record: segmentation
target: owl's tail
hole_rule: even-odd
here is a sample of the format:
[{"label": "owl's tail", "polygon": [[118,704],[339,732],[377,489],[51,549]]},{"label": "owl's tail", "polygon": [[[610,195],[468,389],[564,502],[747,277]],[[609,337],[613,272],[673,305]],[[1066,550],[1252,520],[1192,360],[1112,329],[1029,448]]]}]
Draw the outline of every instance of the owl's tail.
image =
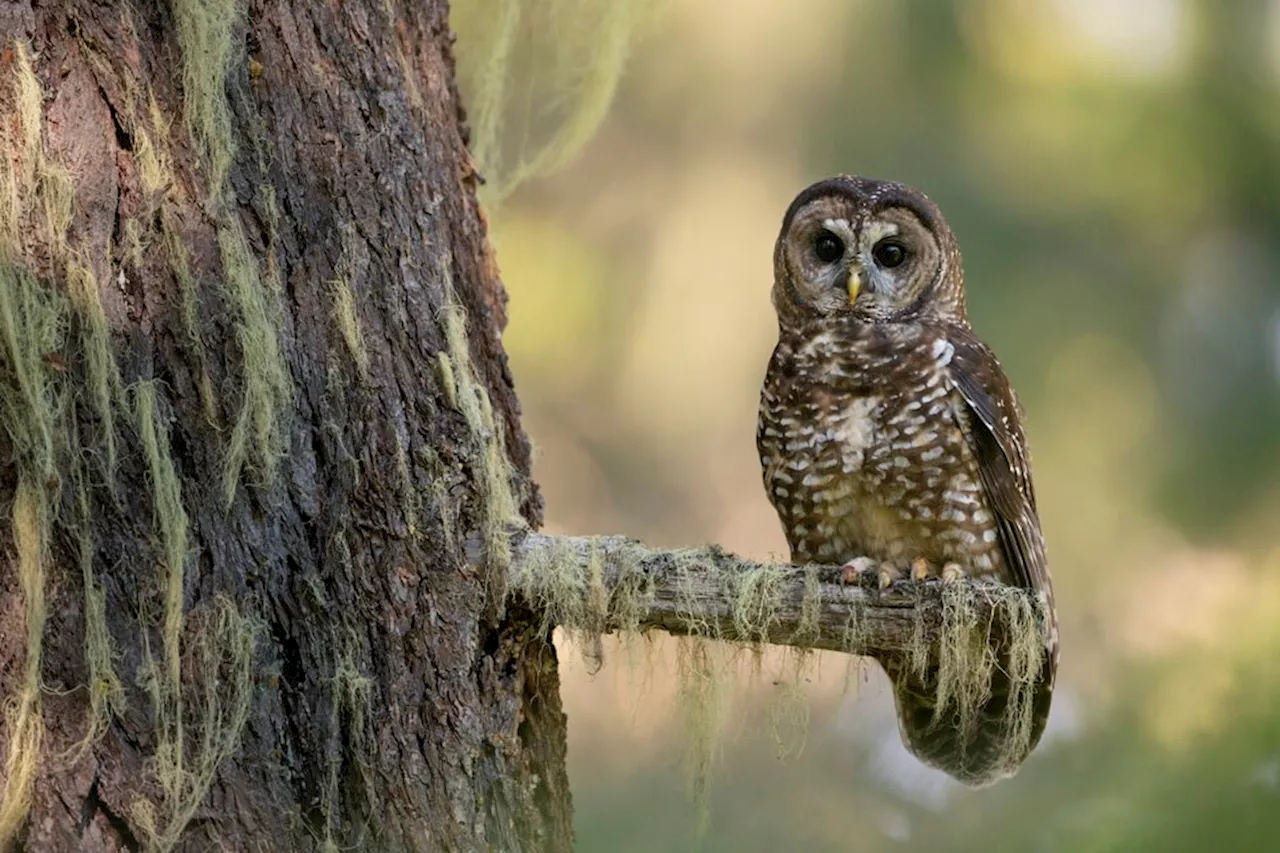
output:
[{"label": "owl's tail", "polygon": [[968,696],[941,682],[945,680],[935,659],[925,667],[913,667],[906,655],[880,660],[893,685],[900,729],[905,746],[921,761],[972,787],[982,787],[1014,774],[1040,740],[1048,717],[1056,664],[1056,654],[1045,654],[1037,677],[1017,677],[1017,666],[1006,650],[995,650],[995,660],[980,694]]}]

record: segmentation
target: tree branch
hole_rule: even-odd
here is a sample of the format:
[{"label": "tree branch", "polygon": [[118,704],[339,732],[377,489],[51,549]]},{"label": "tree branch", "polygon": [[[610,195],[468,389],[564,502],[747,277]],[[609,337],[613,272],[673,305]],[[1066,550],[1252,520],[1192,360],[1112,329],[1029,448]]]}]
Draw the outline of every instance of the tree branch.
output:
[{"label": "tree branch", "polygon": [[692,549],[652,549],[622,536],[577,537],[521,532],[514,537],[509,575],[512,589],[543,610],[549,624],[592,632],[663,630],[671,634],[708,636],[728,641],[775,644],[839,651],[879,658],[925,653],[935,660],[945,627],[960,614],[970,630],[980,630],[996,643],[1025,629],[1025,617],[1034,603],[1026,592],[984,581],[900,581],[883,590],[868,576],[848,585],[840,582],[840,567],[757,563],[732,555],[715,546]]}]

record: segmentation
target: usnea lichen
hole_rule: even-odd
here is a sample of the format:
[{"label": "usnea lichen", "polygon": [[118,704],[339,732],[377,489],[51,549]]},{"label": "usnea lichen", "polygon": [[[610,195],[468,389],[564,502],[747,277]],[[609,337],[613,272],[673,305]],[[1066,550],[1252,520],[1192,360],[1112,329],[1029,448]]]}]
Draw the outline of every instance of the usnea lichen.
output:
[{"label": "usnea lichen", "polygon": [[51,361],[64,349],[69,311],[65,298],[38,282],[34,274],[11,260],[21,253],[28,221],[42,222],[50,254],[64,254],[70,203],[65,170],[57,169],[45,159],[41,138],[42,94],[24,43],[14,45],[17,120],[0,131],[0,314],[0,424],[12,445],[18,477],[11,510],[11,524],[26,631],[22,675],[5,713],[9,744],[0,812],[0,845],[8,844],[26,817],[39,761],[43,732],[41,664],[47,610],[45,588],[61,474],[67,391]]},{"label": "usnea lichen", "polygon": [[171,684],[165,665],[158,665],[148,653],[144,655],[143,680],[150,692],[156,713],[157,746],[152,771],[160,790],[159,803],[140,797],[131,805],[131,815],[150,852],[167,853],[177,845],[180,837],[203,804],[220,765],[235,754],[252,703],[255,650],[263,628],[259,621],[242,613],[232,600],[219,595],[205,612],[192,616],[194,639],[188,683]]},{"label": "usnea lichen", "polygon": [[503,426],[497,422],[489,396],[472,363],[467,336],[467,317],[454,289],[449,266],[442,265],[444,300],[441,319],[445,334],[447,353],[441,353],[441,378],[449,383],[445,387],[447,396],[461,412],[480,450],[478,487],[483,500],[482,527],[486,558],[488,598],[500,613],[507,593],[506,574],[511,559],[510,538],[512,530],[526,525],[519,514],[512,484],[515,474],[506,452]]},{"label": "usnea lichen", "polygon": [[334,839],[335,827],[333,818],[338,809],[340,778],[344,755],[344,740],[356,757],[356,769],[361,772],[360,757],[366,754],[369,739],[368,714],[373,680],[362,672],[359,663],[361,659],[361,646],[355,631],[348,629],[343,637],[335,639],[333,646],[337,650],[329,683],[331,724],[326,754],[326,781],[321,797],[320,810],[324,819],[324,835],[320,848],[323,853],[337,853],[341,848]]},{"label": "usnea lichen", "polygon": [[251,458],[256,461],[262,487],[271,485],[275,464],[285,449],[285,418],[292,407],[293,388],[290,374],[284,361],[278,334],[278,305],[273,304],[259,273],[257,261],[248,244],[238,220],[230,219],[218,229],[218,240],[223,266],[226,294],[236,316],[236,332],[243,359],[243,382],[241,407],[232,429],[226,453],[225,470],[225,499],[228,506],[234,499],[242,469]]},{"label": "usnea lichen", "polygon": [[[132,814],[152,851],[171,851],[206,796],[218,766],[235,752],[251,704],[254,649],[262,627],[255,618],[244,615],[230,599],[220,596],[187,632],[184,608],[184,580],[189,548],[188,521],[172,456],[166,414],[160,410],[155,382],[140,382],[136,390],[136,424],[149,474],[153,503],[153,522],[159,544],[163,598],[160,661],[155,661],[144,629],[141,679],[151,697],[157,741],[153,772],[161,792],[159,805],[142,797],[133,804]],[[188,634],[193,638],[192,671],[183,672],[183,637]]]},{"label": "usnea lichen", "polygon": [[[167,416],[154,381],[137,384],[131,405],[112,348],[109,322],[101,300],[100,269],[109,260],[92,256],[92,248],[68,240],[77,193],[69,170],[46,155],[42,140],[43,94],[26,45],[14,44],[11,86],[14,111],[0,122],[0,423],[13,447],[18,479],[10,519],[27,631],[23,670],[7,714],[9,747],[0,815],[0,845],[8,842],[26,819],[43,736],[40,676],[50,544],[56,527],[66,533],[84,588],[84,636],[88,705],[85,735],[63,755],[74,761],[99,740],[112,715],[124,712],[124,691],[107,617],[106,593],[95,571],[95,491],[112,485],[122,436],[136,437],[146,467],[160,566],[160,658],[151,656],[148,624],[142,627],[145,656],[141,677],[151,694],[158,746],[154,764],[160,799],[137,801],[133,812],[149,849],[169,850],[202,803],[219,763],[234,752],[251,700],[253,649],[260,627],[228,600],[219,599],[192,617],[183,610],[183,579],[189,546],[186,513],[168,439]],[[182,298],[182,321],[203,361],[195,290],[179,228],[164,201],[174,181],[167,146],[167,126],[152,99],[149,124],[135,113],[136,87],[126,79],[123,121],[133,133],[140,180],[158,219]],[[248,345],[246,375],[275,395],[266,414],[247,393],[251,439],[279,421],[283,361],[269,336],[265,346]],[[219,227],[234,296],[262,283],[239,273],[250,254],[237,223]],[[126,254],[138,267],[153,236],[141,223],[157,219],[152,215],[125,222]],[[231,300],[252,337],[275,319],[250,296]],[[194,8],[220,19],[234,13],[234,4],[177,4],[175,17]],[[222,149],[216,141],[206,150],[217,174],[224,175]],[[203,373],[200,386],[207,413],[214,412],[212,387]],[[17,258],[40,258],[42,276],[16,262]],[[221,127],[216,119],[196,118],[203,129]],[[78,432],[86,414],[97,430]],[[211,88],[222,96],[223,80]],[[89,469],[99,459],[102,472]]]},{"label": "usnea lichen", "polygon": [[182,85],[184,100],[184,115],[189,135],[199,145],[209,168],[208,192],[213,199],[221,199],[236,150],[232,133],[231,112],[226,93],[227,81],[235,53],[233,31],[240,13],[236,0],[175,0],[172,5],[182,59]]},{"label": "usnea lichen", "polygon": [[243,361],[242,396],[226,451],[224,475],[226,503],[233,502],[245,464],[252,463],[263,487],[271,485],[275,468],[286,447],[286,418],[292,409],[293,387],[277,331],[280,326],[278,292],[271,269],[264,276],[244,234],[243,226],[226,196],[228,175],[236,153],[230,107],[227,96],[227,80],[236,54],[234,32],[241,12],[235,0],[178,0],[173,6],[183,66],[184,114],[188,131],[200,149],[209,168],[208,199],[218,218],[217,237],[223,268],[223,290],[235,316],[235,330]]},{"label": "usnea lichen", "polygon": [[607,113],[637,33],[642,30],[653,4],[609,2],[605,0],[551,0],[537,5],[504,0],[496,4],[469,2],[451,4],[451,23],[469,49],[459,52],[459,76],[471,118],[471,152],[488,179],[480,194],[487,205],[496,206],[515,188],[532,177],[556,170],[572,160],[596,132]]}]

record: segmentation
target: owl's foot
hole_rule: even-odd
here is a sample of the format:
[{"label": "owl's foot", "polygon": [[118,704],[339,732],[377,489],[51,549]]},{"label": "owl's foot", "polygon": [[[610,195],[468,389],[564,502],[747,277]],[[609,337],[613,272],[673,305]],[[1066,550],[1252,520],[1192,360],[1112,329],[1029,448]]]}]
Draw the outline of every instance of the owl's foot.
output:
[{"label": "owl's foot", "polygon": [[941,566],[940,570],[926,558],[920,557],[912,561],[910,565],[910,576],[912,580],[918,582],[938,578],[945,582],[950,582],[962,579],[967,575],[959,564],[955,562],[947,562]]},{"label": "owl's foot", "polygon": [[926,558],[920,557],[908,562],[898,561],[887,561],[879,562],[867,557],[858,557],[844,564],[841,569],[840,582],[845,585],[858,584],[862,577],[870,576],[874,578],[877,586],[881,589],[886,589],[898,581],[908,578],[915,582],[941,578],[945,583],[965,578],[965,573],[958,563],[952,562],[945,563],[940,569]]},{"label": "owl's foot", "polygon": [[866,557],[859,557],[851,560],[843,565],[841,569],[840,580],[843,585],[858,584],[860,576],[872,574],[877,568],[876,562]]},{"label": "owl's foot", "polygon": [[905,576],[902,567],[893,562],[885,561],[878,566],[877,572],[878,582],[880,589],[885,589],[889,587],[896,581],[901,579]]}]

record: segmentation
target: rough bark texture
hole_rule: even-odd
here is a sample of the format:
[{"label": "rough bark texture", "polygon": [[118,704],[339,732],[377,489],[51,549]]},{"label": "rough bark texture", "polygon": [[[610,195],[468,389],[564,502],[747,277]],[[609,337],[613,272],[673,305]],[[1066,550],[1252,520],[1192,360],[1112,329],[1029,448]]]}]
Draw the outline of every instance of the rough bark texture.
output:
[{"label": "rough bark texture", "polygon": [[[315,3],[192,1],[81,3],[0,2],[0,156],[15,170],[14,237],[0,251],[12,297],[26,274],[67,305],[57,348],[41,354],[41,385],[62,400],[54,475],[45,477],[18,429],[0,433],[0,687],[9,698],[22,691],[32,591],[17,568],[28,548],[18,535],[24,488],[49,504],[48,550],[41,563],[47,618],[39,667],[42,734],[28,812],[10,841],[25,850],[569,850],[571,832],[556,658],[538,619],[512,605],[501,612],[483,560],[468,561],[463,544],[494,520],[494,476],[510,484],[523,519],[536,526],[540,510],[500,338],[505,298],[487,247],[452,69],[451,42],[443,0]],[[91,583],[101,590],[118,686],[88,664]],[[0,347],[3,394],[17,395],[22,346]],[[468,317],[465,354],[450,348],[451,289]],[[23,145],[31,120],[27,63],[41,89],[37,149]],[[47,215],[65,176],[74,195],[69,228]],[[93,360],[93,317],[105,315],[112,366]],[[67,752],[93,729],[92,696],[105,696],[106,726],[81,752]],[[467,416],[477,405],[468,375],[492,404],[494,431]],[[11,715],[2,748],[22,757]],[[10,760],[7,796],[23,787]],[[223,183],[218,158],[231,154]]]}]

